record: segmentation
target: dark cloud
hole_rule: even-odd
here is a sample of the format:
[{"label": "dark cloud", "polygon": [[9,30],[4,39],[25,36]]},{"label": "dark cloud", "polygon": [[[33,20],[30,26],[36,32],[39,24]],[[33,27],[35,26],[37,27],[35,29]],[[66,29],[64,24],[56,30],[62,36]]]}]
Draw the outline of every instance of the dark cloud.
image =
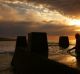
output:
[{"label": "dark cloud", "polygon": [[[0,22],[0,36],[9,36],[7,37],[12,36],[23,35],[27,35],[27,33],[32,32],[47,32],[48,34],[55,35],[70,35],[75,34],[74,29],[73,31],[74,27],[72,26],[63,26],[48,24],[44,24],[29,22]],[[38,26],[37,27],[37,25],[38,25]]]},{"label": "dark cloud", "polygon": [[75,34],[74,27],[73,26],[69,26],[59,25],[51,25],[53,24],[49,25],[51,24],[47,24],[42,26],[38,28],[37,27],[37,31],[42,30],[40,31],[47,32],[48,34],[55,35],[71,35]]},{"label": "dark cloud", "polygon": [[26,25],[30,23],[20,22],[0,22],[0,36],[4,36],[11,37],[9,36],[13,37],[11,36],[23,35],[27,35],[27,33],[29,30],[29,25]]}]

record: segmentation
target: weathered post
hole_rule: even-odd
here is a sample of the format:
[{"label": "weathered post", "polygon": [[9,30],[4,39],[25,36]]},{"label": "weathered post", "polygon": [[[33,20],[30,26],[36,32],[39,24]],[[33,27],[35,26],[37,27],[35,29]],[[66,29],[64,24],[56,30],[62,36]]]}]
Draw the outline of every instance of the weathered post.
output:
[{"label": "weathered post", "polygon": [[59,39],[59,45],[60,47],[65,49],[66,48],[69,46],[69,41],[68,36],[60,36]]},{"label": "weathered post", "polygon": [[25,54],[27,50],[27,47],[26,36],[18,36],[16,42],[16,46],[14,54],[12,60],[11,64],[14,68],[15,66],[16,65],[25,59],[24,58],[23,56],[25,55]]},{"label": "weathered post", "polygon": [[47,34],[43,32],[32,32],[28,34],[28,42],[30,51],[37,54],[46,58],[48,58],[48,45],[47,38]]}]

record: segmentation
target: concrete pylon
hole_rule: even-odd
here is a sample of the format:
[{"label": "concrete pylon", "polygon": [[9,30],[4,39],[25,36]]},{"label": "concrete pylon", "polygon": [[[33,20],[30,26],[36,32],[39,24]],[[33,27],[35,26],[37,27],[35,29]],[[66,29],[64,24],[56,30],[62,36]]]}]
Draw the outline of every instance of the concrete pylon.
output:
[{"label": "concrete pylon", "polygon": [[18,36],[16,41],[16,45],[14,54],[12,60],[11,65],[15,67],[15,65],[16,65],[25,59],[24,58],[24,57],[27,50],[27,45],[26,36]]},{"label": "concrete pylon", "polygon": [[60,36],[59,39],[59,45],[60,47],[66,49],[64,48],[68,48],[69,45],[69,41],[68,36]]},{"label": "concrete pylon", "polygon": [[45,32],[32,32],[28,34],[28,43],[30,51],[37,54],[46,58],[48,58],[48,48],[47,35]]}]

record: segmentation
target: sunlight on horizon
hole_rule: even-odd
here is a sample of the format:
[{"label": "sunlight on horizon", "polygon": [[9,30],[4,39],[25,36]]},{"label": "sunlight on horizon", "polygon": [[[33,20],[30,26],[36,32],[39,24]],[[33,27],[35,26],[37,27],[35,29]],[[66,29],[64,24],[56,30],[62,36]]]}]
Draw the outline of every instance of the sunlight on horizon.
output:
[{"label": "sunlight on horizon", "polygon": [[70,40],[70,44],[75,44],[77,42],[74,40]]},{"label": "sunlight on horizon", "polygon": [[75,31],[80,32],[80,29],[75,29]]},{"label": "sunlight on horizon", "polygon": [[72,18],[68,19],[69,23],[67,24],[72,25],[79,27],[80,27],[80,19],[70,19]]},{"label": "sunlight on horizon", "polygon": [[[48,38],[48,42],[54,43],[58,43],[59,41],[59,36],[49,35],[46,37]],[[68,36],[69,40],[70,45],[71,44],[75,44],[76,43],[75,36]]]}]

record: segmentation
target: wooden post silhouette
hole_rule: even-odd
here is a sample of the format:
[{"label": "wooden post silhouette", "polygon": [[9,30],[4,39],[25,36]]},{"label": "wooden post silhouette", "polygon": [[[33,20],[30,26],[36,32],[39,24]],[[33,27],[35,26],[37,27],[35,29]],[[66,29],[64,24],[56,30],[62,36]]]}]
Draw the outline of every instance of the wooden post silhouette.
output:
[{"label": "wooden post silhouette", "polygon": [[69,41],[68,36],[60,36],[59,39],[59,45],[60,47],[65,49],[66,48],[69,46]]},{"label": "wooden post silhouette", "polygon": [[48,47],[47,38],[47,34],[43,32],[32,32],[28,34],[28,42],[30,51],[40,55],[44,57],[48,58]]},{"label": "wooden post silhouette", "polygon": [[[16,49],[15,49],[15,52],[13,57],[13,60],[12,60],[12,66],[13,66],[13,68],[15,68],[15,71],[14,74],[47,74],[47,73],[50,74],[50,73],[53,73],[54,74],[55,73],[55,74],[58,74],[58,71],[59,71],[59,73],[61,73],[61,74],[70,74],[70,73],[73,74],[74,73],[74,74],[79,74],[71,68],[70,68],[60,63],[48,59],[45,59],[48,58],[48,43],[47,43],[47,34],[46,33],[40,33],[40,32],[33,32],[29,34],[29,38],[28,39],[29,40],[29,47],[31,49],[31,52],[32,54],[28,55],[25,54],[26,48],[27,48],[26,37],[25,36],[18,36],[17,41],[16,41]],[[41,56],[47,57],[46,58],[43,58]],[[37,53],[37,54],[34,54],[34,53]],[[34,52],[33,54],[32,52]],[[40,57],[39,55],[41,55]],[[39,54],[39,55],[36,55]],[[64,71],[63,71],[64,70]],[[56,73],[55,72],[56,72]]]},{"label": "wooden post silhouette", "polygon": [[18,36],[16,42],[16,46],[13,58],[12,59],[11,65],[15,67],[15,65],[16,65],[22,61],[23,61],[24,57],[23,56],[25,55],[27,47],[26,36]]}]

